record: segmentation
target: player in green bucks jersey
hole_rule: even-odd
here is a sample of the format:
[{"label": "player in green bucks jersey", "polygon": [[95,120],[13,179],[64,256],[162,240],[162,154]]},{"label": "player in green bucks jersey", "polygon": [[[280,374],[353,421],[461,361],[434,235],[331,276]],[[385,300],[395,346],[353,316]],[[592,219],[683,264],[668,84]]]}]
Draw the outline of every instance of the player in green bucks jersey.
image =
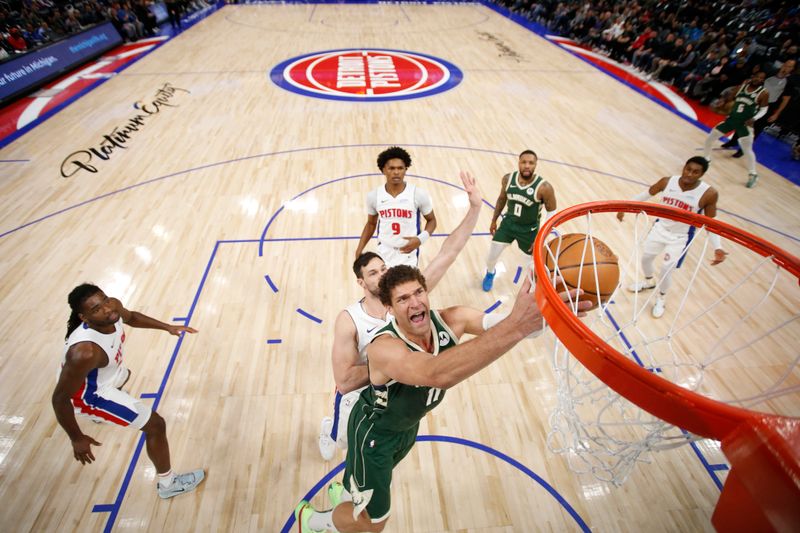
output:
[{"label": "player in green bucks jersey", "polygon": [[709,162],[712,144],[722,136],[734,131],[738,136],[738,141],[747,162],[749,174],[746,186],[751,189],[757,183],[756,160],[753,145],[754,134],[753,129],[754,122],[767,112],[769,94],[764,88],[766,74],[762,71],[755,74],[747,81],[742,84],[735,93],[732,109],[726,120],[718,124],[711,130],[704,143],[704,156]]},{"label": "player in green bucks jersey", "polygon": [[[417,268],[400,264],[388,270],[378,283],[381,303],[390,308],[393,318],[367,348],[370,385],[363,391],[349,418],[347,460],[344,483],[331,483],[328,492],[333,508],[319,512],[304,500],[294,511],[301,533],[326,531],[355,532],[381,532],[385,527],[391,511],[390,489],[393,469],[413,447],[421,418],[442,401],[446,390],[466,379],[502,356],[524,338],[538,334],[543,326],[543,320],[531,289],[530,279],[526,277],[509,315],[497,317],[469,307],[456,306],[438,311],[430,309],[425,279]],[[465,332],[477,336],[461,344],[457,341]],[[592,304],[583,300],[578,308],[585,310]],[[564,292],[561,297],[567,302],[569,296]],[[578,297],[574,290],[570,298]]]},{"label": "player in green bucks jersey", "polygon": [[[529,254],[541,223],[556,211],[556,198],[552,186],[534,172],[539,158],[532,150],[525,150],[519,155],[518,170],[503,176],[500,194],[497,201],[490,226],[490,232],[493,236],[487,259],[485,276],[482,283],[483,290],[488,292],[492,288],[495,275],[495,266],[502,252],[511,242],[516,241],[519,248],[524,254]],[[507,209],[499,228],[497,226],[497,220],[506,205]],[[545,208],[545,217],[540,218],[542,204]]]}]

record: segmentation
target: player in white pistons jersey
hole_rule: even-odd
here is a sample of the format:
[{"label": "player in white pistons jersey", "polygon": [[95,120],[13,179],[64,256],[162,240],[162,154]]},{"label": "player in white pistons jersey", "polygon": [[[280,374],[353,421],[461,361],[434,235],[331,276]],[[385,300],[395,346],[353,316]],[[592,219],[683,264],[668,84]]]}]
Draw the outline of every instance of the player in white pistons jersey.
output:
[{"label": "player in white pistons jersey", "polygon": [[93,369],[87,376],[79,391],[71,399],[76,414],[85,415],[98,422],[109,422],[124,426],[130,425],[139,430],[150,419],[151,409],[121,390],[130,377],[130,371],[123,365],[123,345],[125,338],[121,318],[114,325],[114,331],[110,333],[103,333],[92,328],[85,322],[71,332],[65,342],[64,354],[61,365],[63,367],[71,347],[82,342],[90,342],[96,345],[105,353],[108,363],[105,367]]},{"label": "player in white pistons jersey", "polygon": [[[671,284],[671,277],[675,268],[679,267],[686,247],[694,230],[692,226],[669,219],[657,219],[644,241],[641,263],[645,279],[634,283],[628,289],[634,293],[658,287],[659,291],[652,309],[652,315],[659,319],[665,313],[665,296]],[[662,193],[661,200],[663,204],[705,215],[712,218],[716,216],[718,193],[714,188],[700,180],[708,167],[708,162],[705,158],[698,156],[689,159],[684,166],[680,176],[664,177],[649,187],[650,188],[632,199],[639,201],[644,201],[657,194]],[[714,258],[710,264],[716,265],[724,261],[727,254],[721,247],[719,236],[715,234],[709,234],[714,251]],[[654,277],[654,260],[660,253],[664,253],[664,263],[657,283]],[[625,213],[618,213],[617,218],[622,221]]]},{"label": "player in white pistons jersey", "polygon": [[157,492],[161,498],[169,498],[192,490],[204,479],[204,471],[199,469],[183,474],[175,474],[172,470],[164,419],[140,401],[120,389],[128,380],[131,372],[123,365],[124,323],[137,328],[161,329],[175,335],[181,335],[186,332],[195,333],[194,328],[166,324],[138,312],[125,309],[119,300],[107,297],[98,286],[83,283],[71,291],[68,300],[71,310],[68,326],[65,349],[57,384],[52,396],[52,403],[56,418],[71,440],[74,458],[84,464],[95,461],[91,446],[101,444],[82,432],[75,415],[86,415],[98,422],[107,422],[140,430],[145,434],[146,450],[157,471]]},{"label": "player in white pistons jersey", "polygon": [[[346,450],[347,421],[350,410],[364,387],[369,383],[365,350],[372,337],[388,320],[387,308],[380,302],[378,295],[378,283],[388,268],[382,257],[374,252],[360,254],[352,266],[359,285],[363,290],[363,298],[340,312],[337,317],[335,323],[332,359],[336,390],[334,405],[334,416],[322,418],[319,446],[322,457],[326,460],[332,459],[337,445]],[[444,242],[440,250],[424,270],[429,290],[435,287],[464,246],[477,221],[481,204],[481,195],[473,177],[468,172],[461,172],[461,179],[469,198],[469,210],[459,225]]]},{"label": "player in white pistons jersey", "polygon": [[[420,246],[427,240],[435,229],[437,224],[431,199],[427,192],[405,181],[406,170],[411,166],[411,158],[403,148],[392,147],[380,153],[377,160],[378,167],[386,178],[386,183],[367,194],[366,206],[368,217],[360,238],[355,255],[356,259],[360,256],[369,240],[378,228],[378,252],[390,267],[399,264],[417,266]],[[420,215],[426,220],[424,231],[420,231],[421,222]]]}]

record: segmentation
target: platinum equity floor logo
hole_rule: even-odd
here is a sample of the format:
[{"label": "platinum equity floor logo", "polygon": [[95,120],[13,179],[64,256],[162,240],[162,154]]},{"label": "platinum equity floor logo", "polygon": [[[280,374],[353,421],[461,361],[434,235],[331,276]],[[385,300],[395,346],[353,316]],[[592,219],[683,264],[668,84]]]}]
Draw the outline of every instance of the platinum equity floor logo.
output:
[{"label": "platinum equity floor logo", "polygon": [[345,101],[384,101],[416,98],[432,95],[451,89],[460,83],[463,75],[458,68],[444,60],[420,53],[385,49],[344,49],[312,53],[287,60],[274,67],[270,74],[272,81],[284,89],[307,96]]}]

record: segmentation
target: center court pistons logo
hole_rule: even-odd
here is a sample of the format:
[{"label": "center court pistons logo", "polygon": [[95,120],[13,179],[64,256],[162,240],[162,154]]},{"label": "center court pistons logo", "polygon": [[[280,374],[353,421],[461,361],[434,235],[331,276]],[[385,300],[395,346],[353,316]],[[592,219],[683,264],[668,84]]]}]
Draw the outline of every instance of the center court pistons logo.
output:
[{"label": "center court pistons logo", "polygon": [[385,49],[343,49],[312,53],[287,60],[274,67],[270,74],[272,81],[278,86],[301,95],[327,99],[351,101],[384,101],[417,98],[436,94],[450,89],[459,84],[463,76],[458,68],[444,60],[420,53]]}]

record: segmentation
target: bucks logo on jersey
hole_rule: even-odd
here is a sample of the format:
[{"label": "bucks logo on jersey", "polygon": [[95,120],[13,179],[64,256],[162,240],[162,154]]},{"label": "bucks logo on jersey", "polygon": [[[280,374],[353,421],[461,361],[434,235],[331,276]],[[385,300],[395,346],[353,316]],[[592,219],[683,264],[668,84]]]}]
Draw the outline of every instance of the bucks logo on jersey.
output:
[{"label": "bucks logo on jersey", "polygon": [[507,220],[515,225],[529,227],[538,227],[541,203],[536,199],[539,187],[544,181],[541,176],[535,175],[533,181],[529,185],[524,186],[519,183],[519,171],[514,171],[510,176],[505,190],[507,198],[507,208],[504,221]]},{"label": "bucks logo on jersey", "polygon": [[749,120],[755,116],[758,110],[758,99],[764,89],[763,85],[751,92],[746,91],[747,84],[740,88],[736,95],[732,109],[729,118],[736,119],[743,121]]},{"label": "bucks logo on jersey", "polygon": [[[367,387],[361,397],[368,402],[369,416],[375,427],[398,431],[414,427],[423,416],[441,402],[445,394],[445,390],[432,387],[409,385],[392,380],[384,385]],[[458,339],[435,310],[430,310],[430,317],[433,329],[433,355],[436,356],[443,351],[457,345]],[[373,339],[383,335],[389,335],[403,341],[411,351],[426,351],[407,338],[397,326],[394,317],[390,322],[378,331]]]}]

